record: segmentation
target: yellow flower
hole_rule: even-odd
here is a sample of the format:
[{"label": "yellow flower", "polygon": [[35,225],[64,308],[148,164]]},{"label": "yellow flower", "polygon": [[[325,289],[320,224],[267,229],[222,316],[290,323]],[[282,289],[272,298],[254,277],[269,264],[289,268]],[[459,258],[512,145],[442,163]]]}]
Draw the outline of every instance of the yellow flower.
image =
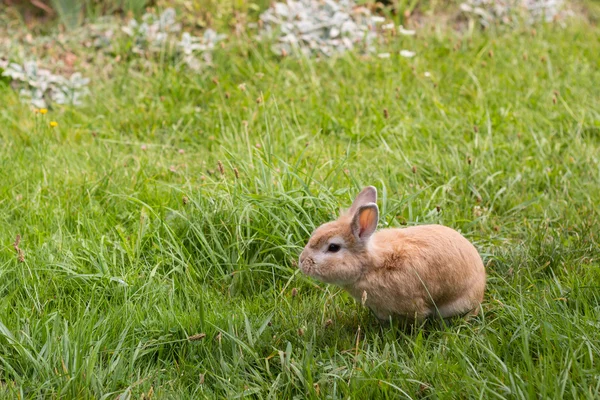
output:
[{"label": "yellow flower", "polygon": [[48,111],[48,109],[44,108],[42,108],[38,111],[42,114],[46,114]]},{"label": "yellow flower", "polygon": [[53,128],[58,126],[58,123],[55,121],[51,121],[49,125]]}]

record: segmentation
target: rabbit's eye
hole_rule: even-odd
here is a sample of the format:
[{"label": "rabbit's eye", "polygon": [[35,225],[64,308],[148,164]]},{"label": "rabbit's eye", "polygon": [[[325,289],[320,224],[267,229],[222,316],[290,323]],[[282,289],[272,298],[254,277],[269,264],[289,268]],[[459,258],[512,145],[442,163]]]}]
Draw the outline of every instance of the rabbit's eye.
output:
[{"label": "rabbit's eye", "polygon": [[328,251],[333,253],[338,252],[341,248],[341,246],[337,244],[331,243],[328,248]]}]

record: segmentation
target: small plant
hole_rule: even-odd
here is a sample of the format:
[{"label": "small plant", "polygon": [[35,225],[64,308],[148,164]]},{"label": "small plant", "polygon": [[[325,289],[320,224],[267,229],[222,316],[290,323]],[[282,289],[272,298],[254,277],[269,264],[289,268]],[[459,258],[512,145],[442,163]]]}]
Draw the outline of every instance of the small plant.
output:
[{"label": "small plant", "polygon": [[66,104],[81,105],[83,99],[89,92],[87,86],[90,80],[84,77],[79,73],[72,74],[70,78],[53,74],[48,69],[40,69],[35,61],[29,61],[22,65],[14,62],[5,62],[4,69],[2,75],[11,79],[11,85],[18,90],[21,98],[27,101],[37,108],[44,108],[53,103],[62,104]]},{"label": "small plant", "polygon": [[[217,43],[226,38],[226,35],[218,34],[211,29],[207,29],[202,37],[198,37],[193,35],[188,32],[183,32],[181,36],[181,40],[176,41],[175,34],[181,31],[181,24],[177,23],[175,10],[168,8],[159,16],[153,13],[145,13],[140,23],[135,19],[131,19],[126,27],[122,28],[123,32],[134,39],[134,52],[140,54],[146,51],[155,52],[161,51],[165,46],[174,44],[176,51],[180,53],[183,57],[184,62],[193,70],[199,70],[203,64],[210,64],[212,60],[210,53]],[[202,56],[202,61],[197,58],[197,54]]]},{"label": "small plant", "polygon": [[378,37],[376,26],[386,20],[382,17],[372,15],[368,8],[359,6],[352,0],[329,1],[307,0],[290,1],[275,3],[259,17],[262,27],[260,37],[269,37],[276,36],[277,42],[273,47],[273,51],[283,55],[297,53],[308,55],[321,54],[327,56],[353,49],[357,46],[363,46],[368,53],[374,51],[374,44]]},{"label": "small plant", "polygon": [[517,16],[523,15],[528,23],[543,20],[551,23],[554,19],[563,15],[564,0],[468,0],[461,4],[461,10],[476,17],[484,27],[496,22],[506,24],[512,24]]},{"label": "small plant", "polygon": [[159,51],[167,39],[169,34],[181,31],[181,25],[176,23],[175,16],[176,14],[173,8],[166,9],[159,17],[153,13],[147,13],[143,15],[141,23],[134,18],[129,21],[128,25],[122,28],[124,32],[135,40],[134,51],[141,54],[145,49]]},{"label": "small plant", "polygon": [[59,17],[60,22],[63,24],[66,29],[71,31],[78,27],[81,21],[82,13],[83,2],[76,0],[51,0],[51,4],[53,9],[55,10]]}]

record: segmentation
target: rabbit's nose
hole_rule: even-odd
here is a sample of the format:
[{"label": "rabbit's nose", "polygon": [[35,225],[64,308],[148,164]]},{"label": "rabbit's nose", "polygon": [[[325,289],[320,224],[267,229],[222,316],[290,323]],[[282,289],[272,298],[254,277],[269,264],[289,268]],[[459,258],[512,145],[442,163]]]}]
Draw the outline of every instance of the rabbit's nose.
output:
[{"label": "rabbit's nose", "polygon": [[299,262],[298,266],[301,266],[305,259],[306,259],[306,255],[302,252],[299,257]]}]

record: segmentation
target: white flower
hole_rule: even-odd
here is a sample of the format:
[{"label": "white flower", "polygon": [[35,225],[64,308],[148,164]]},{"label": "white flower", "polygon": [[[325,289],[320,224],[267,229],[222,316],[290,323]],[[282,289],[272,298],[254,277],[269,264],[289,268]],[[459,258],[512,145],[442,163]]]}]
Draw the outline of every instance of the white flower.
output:
[{"label": "white flower", "polygon": [[415,30],[410,30],[406,29],[401,25],[399,25],[398,30],[398,32],[402,35],[411,36],[416,34]]},{"label": "white flower", "polygon": [[472,12],[473,10],[473,9],[469,4],[465,3],[461,3],[460,5],[460,9],[465,12]]},{"label": "white flower", "polygon": [[415,56],[416,54],[415,52],[407,50],[401,50],[400,52],[400,56],[407,58],[411,58]]}]

